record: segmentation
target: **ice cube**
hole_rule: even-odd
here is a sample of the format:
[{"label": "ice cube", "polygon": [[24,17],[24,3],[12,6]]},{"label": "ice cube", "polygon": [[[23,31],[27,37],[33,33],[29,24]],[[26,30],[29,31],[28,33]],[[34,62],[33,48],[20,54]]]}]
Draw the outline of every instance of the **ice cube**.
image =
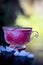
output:
[{"label": "ice cube", "polygon": [[1,50],[0,52],[1,54]]},{"label": "ice cube", "polygon": [[5,48],[2,46],[0,46],[0,51],[5,51]]},{"label": "ice cube", "polygon": [[15,52],[19,50],[15,48],[14,49]]},{"label": "ice cube", "polygon": [[30,53],[31,52],[27,52],[27,57]]},{"label": "ice cube", "polygon": [[29,58],[34,58],[34,53],[33,55],[32,53],[27,56]]},{"label": "ice cube", "polygon": [[19,56],[27,56],[27,52],[24,50],[22,50],[19,54]]},{"label": "ice cube", "polygon": [[14,49],[7,46],[6,47],[6,51],[8,52],[12,52]]},{"label": "ice cube", "polygon": [[17,49],[14,54],[15,56],[19,56],[19,51]]}]

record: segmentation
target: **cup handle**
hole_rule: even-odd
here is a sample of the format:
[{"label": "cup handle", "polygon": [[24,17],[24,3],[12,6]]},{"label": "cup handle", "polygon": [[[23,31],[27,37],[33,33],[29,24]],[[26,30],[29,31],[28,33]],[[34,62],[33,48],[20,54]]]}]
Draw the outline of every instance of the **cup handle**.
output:
[{"label": "cup handle", "polygon": [[32,33],[36,34],[30,38],[33,39],[35,36],[37,38],[39,35],[40,34],[36,31],[32,31]]}]

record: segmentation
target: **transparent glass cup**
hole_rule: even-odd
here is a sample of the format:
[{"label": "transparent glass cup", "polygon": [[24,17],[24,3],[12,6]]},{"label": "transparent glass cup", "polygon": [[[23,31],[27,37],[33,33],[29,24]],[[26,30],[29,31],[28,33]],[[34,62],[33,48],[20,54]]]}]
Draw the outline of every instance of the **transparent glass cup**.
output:
[{"label": "transparent glass cup", "polygon": [[[31,41],[32,38],[33,40],[34,37],[38,37],[39,33],[36,31],[32,31],[32,28],[30,27],[27,28],[23,27],[18,27],[20,28],[16,27],[2,27],[4,32],[4,38],[6,42],[7,43],[11,45],[9,46],[15,48],[19,49],[23,48],[24,45]],[[31,38],[31,35],[32,33],[36,34]],[[34,32],[35,32],[36,33],[34,33]]]}]

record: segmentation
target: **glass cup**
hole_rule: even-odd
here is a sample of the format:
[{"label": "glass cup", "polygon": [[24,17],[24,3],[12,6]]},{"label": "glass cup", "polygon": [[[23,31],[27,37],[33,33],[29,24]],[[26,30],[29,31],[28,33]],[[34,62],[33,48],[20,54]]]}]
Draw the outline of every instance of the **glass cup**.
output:
[{"label": "glass cup", "polygon": [[[9,46],[11,47],[19,49],[22,49],[24,45],[31,41],[31,39],[35,38],[33,37],[38,37],[39,33],[36,31],[32,31],[32,28],[30,27],[27,28],[23,27],[18,27],[20,28],[16,27],[2,27],[4,32],[4,38],[7,43],[11,45]],[[33,33],[35,34],[32,38],[31,36],[32,32]],[[34,32],[35,32],[36,33],[34,33]]]}]

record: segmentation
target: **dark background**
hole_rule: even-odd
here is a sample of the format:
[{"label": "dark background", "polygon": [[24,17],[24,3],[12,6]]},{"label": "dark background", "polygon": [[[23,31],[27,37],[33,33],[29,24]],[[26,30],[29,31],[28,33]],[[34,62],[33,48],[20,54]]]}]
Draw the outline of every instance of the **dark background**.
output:
[{"label": "dark background", "polygon": [[11,26],[14,22],[17,23],[15,21],[17,17],[17,15],[19,12],[24,15],[24,14],[20,6],[19,7],[19,3],[18,0],[0,0],[0,45],[2,45],[6,46],[7,43],[5,42],[4,37],[4,33],[2,29],[3,26]]}]

